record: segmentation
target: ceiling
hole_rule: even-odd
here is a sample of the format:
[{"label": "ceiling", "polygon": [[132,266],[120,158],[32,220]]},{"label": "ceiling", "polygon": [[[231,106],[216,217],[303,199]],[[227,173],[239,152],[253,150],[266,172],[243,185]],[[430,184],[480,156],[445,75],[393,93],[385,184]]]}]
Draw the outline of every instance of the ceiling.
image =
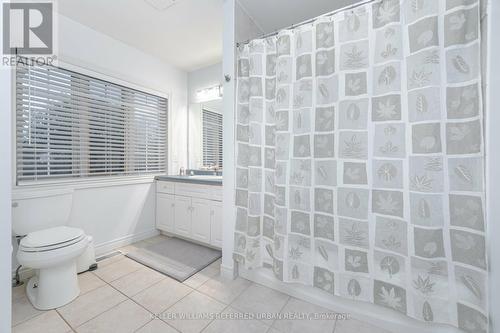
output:
[{"label": "ceiling", "polygon": [[240,5],[262,31],[264,33],[268,33],[291,26],[292,24],[296,24],[306,20],[346,6],[360,1],[358,0],[238,0]]},{"label": "ceiling", "polygon": [[[143,51],[188,72],[220,62],[222,58],[222,44],[223,0],[60,0],[58,4],[58,12],[82,24]],[[256,25],[262,34],[278,30],[358,1],[359,0],[237,0],[244,11]]]},{"label": "ceiling", "polygon": [[63,0],[58,2],[58,10],[61,14],[93,29],[141,50],[179,68],[187,71],[191,71],[222,61],[222,30],[223,12],[222,8],[223,0]]}]

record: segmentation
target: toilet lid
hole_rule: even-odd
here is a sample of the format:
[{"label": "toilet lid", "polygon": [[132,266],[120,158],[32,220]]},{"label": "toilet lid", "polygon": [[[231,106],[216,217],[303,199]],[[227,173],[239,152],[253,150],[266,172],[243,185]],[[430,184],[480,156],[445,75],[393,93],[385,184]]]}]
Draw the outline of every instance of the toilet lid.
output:
[{"label": "toilet lid", "polygon": [[26,248],[34,248],[45,247],[64,243],[69,242],[76,239],[81,237],[85,232],[81,229],[68,227],[64,226],[59,227],[51,228],[38,231],[30,233],[25,237],[21,241],[21,245]]}]

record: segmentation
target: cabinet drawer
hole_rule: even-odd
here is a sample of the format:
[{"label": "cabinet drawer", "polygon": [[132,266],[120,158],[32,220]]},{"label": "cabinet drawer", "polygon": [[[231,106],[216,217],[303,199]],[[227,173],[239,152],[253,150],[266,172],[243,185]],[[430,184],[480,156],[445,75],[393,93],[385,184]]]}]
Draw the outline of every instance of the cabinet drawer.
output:
[{"label": "cabinet drawer", "polygon": [[223,199],[223,195],[222,186],[213,186],[212,194],[213,196],[213,200],[220,201],[224,200]]},{"label": "cabinet drawer", "polygon": [[222,201],[222,189],[220,186],[206,185],[195,184],[177,183],[175,189],[175,194],[185,196],[210,200]]},{"label": "cabinet drawer", "polygon": [[157,193],[161,193],[174,194],[175,192],[175,184],[171,182],[159,181],[157,181],[156,184],[156,189]]}]

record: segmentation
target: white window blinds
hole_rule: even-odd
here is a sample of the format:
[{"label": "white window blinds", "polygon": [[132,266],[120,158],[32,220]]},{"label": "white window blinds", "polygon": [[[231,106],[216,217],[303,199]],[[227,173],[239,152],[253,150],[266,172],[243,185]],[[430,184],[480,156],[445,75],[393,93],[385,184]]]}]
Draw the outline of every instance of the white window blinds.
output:
[{"label": "white window blinds", "polygon": [[222,131],[222,125],[223,119],[221,114],[203,109],[202,113],[203,127],[203,162],[204,166],[217,166],[222,168],[223,164],[222,144],[223,140]]},{"label": "white window blinds", "polygon": [[19,65],[16,70],[16,167],[18,184],[28,182],[50,179],[137,175],[166,172],[167,152],[167,99],[67,70],[50,66],[37,66]]}]

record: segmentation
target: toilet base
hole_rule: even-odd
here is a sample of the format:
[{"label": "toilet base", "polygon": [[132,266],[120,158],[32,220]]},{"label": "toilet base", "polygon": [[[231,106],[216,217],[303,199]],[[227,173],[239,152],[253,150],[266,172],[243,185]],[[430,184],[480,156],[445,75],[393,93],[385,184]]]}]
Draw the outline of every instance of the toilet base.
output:
[{"label": "toilet base", "polygon": [[26,287],[26,292],[29,300],[36,309],[43,310],[48,310],[60,307],[69,303],[77,297],[80,293],[76,270],[76,262],[73,260],[54,267],[36,270],[36,275],[29,280]]}]

